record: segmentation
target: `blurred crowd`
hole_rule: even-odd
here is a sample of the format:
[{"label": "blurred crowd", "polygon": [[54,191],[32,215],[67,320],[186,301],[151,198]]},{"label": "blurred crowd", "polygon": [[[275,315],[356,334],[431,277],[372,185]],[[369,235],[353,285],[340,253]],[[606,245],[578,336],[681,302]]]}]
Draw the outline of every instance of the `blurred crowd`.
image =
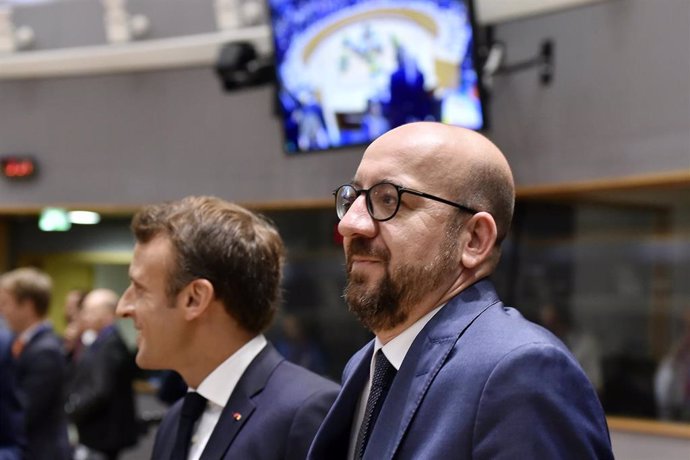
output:
[{"label": "blurred crowd", "polygon": [[0,275],[0,362],[0,459],[92,460],[117,459],[122,450],[137,443],[139,428],[133,386],[136,368],[134,357],[117,328],[115,311],[119,297],[113,290],[95,289],[89,292],[71,290],[63,303],[66,325],[63,336],[58,335],[47,318],[52,294],[52,281],[48,275],[36,268],[20,268]]}]

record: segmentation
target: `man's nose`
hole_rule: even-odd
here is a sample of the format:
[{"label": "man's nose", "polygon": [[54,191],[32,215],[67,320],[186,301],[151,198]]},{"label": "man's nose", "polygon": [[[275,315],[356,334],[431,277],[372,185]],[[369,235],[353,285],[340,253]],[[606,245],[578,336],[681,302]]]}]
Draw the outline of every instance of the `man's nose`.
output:
[{"label": "man's nose", "polygon": [[120,298],[117,305],[116,310],[116,314],[120,317],[126,317],[130,316],[134,309],[132,302],[130,300],[130,295],[131,285]]},{"label": "man's nose", "polygon": [[377,227],[377,222],[371,216],[368,211],[364,194],[357,197],[338,224],[338,230],[343,237],[361,236],[370,238],[376,235]]}]

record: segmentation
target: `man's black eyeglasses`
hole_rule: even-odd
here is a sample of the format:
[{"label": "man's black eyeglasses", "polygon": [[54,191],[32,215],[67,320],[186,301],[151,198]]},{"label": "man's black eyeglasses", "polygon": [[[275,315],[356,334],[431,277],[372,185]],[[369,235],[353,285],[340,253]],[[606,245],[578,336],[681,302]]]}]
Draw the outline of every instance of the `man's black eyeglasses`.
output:
[{"label": "man's black eyeglasses", "polygon": [[452,206],[469,213],[476,214],[478,211],[463,205],[432,195],[419,191],[407,188],[387,182],[382,182],[372,186],[368,189],[357,190],[353,185],[349,184],[342,185],[334,191],[336,211],[339,219],[342,219],[360,194],[364,193],[367,209],[370,215],[374,220],[381,221],[386,221],[392,219],[396,214],[400,206],[401,197],[403,193],[408,193]]}]

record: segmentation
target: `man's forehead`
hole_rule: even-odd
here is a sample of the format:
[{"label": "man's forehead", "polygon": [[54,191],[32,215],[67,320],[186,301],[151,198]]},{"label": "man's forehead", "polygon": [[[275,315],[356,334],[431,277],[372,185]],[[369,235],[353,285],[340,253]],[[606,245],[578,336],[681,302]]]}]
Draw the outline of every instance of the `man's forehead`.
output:
[{"label": "man's forehead", "polygon": [[147,241],[143,242],[140,241],[135,244],[135,253],[145,254],[148,256],[162,253],[167,254],[172,248],[172,243],[169,237],[165,235],[156,235]]},{"label": "man's forehead", "polygon": [[163,266],[167,265],[170,256],[171,244],[168,238],[162,237],[155,237],[147,242],[136,242],[132,262],[130,265],[130,274],[135,273],[140,273],[147,269],[157,266]]},{"label": "man's forehead", "polygon": [[440,158],[426,157],[422,155],[409,155],[397,152],[391,152],[388,154],[384,153],[365,156],[362,160],[352,181],[357,186],[367,188],[377,183],[384,182],[390,182],[395,184],[412,188],[422,188],[427,189],[431,187],[435,188],[444,182],[451,173]]}]

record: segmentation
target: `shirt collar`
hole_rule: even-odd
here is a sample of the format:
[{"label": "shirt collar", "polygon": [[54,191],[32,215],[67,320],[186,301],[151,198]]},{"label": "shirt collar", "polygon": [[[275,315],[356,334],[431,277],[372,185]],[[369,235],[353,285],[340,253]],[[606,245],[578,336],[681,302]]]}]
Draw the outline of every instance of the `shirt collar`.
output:
[{"label": "shirt collar", "polygon": [[47,321],[40,321],[35,323],[26,329],[19,335],[19,339],[25,344],[29,343],[32,338],[39,333],[44,330],[50,328],[50,326]]},{"label": "shirt collar", "polygon": [[243,346],[229,357],[208,375],[201,383],[196,391],[203,397],[219,406],[224,407],[242,375],[254,359],[263,349],[267,343],[266,338],[261,334],[259,334]]},{"label": "shirt collar", "polygon": [[96,337],[90,345],[92,347],[97,347],[107,339],[112,334],[116,333],[116,328],[115,324],[111,324],[98,331]]},{"label": "shirt collar", "polygon": [[380,348],[386,357],[396,370],[399,370],[408,351],[418,334],[433,317],[445,304],[443,304],[425,315],[384,345],[381,343],[378,337],[375,338],[374,352],[371,365],[371,375],[373,375],[374,358],[373,357]]}]

